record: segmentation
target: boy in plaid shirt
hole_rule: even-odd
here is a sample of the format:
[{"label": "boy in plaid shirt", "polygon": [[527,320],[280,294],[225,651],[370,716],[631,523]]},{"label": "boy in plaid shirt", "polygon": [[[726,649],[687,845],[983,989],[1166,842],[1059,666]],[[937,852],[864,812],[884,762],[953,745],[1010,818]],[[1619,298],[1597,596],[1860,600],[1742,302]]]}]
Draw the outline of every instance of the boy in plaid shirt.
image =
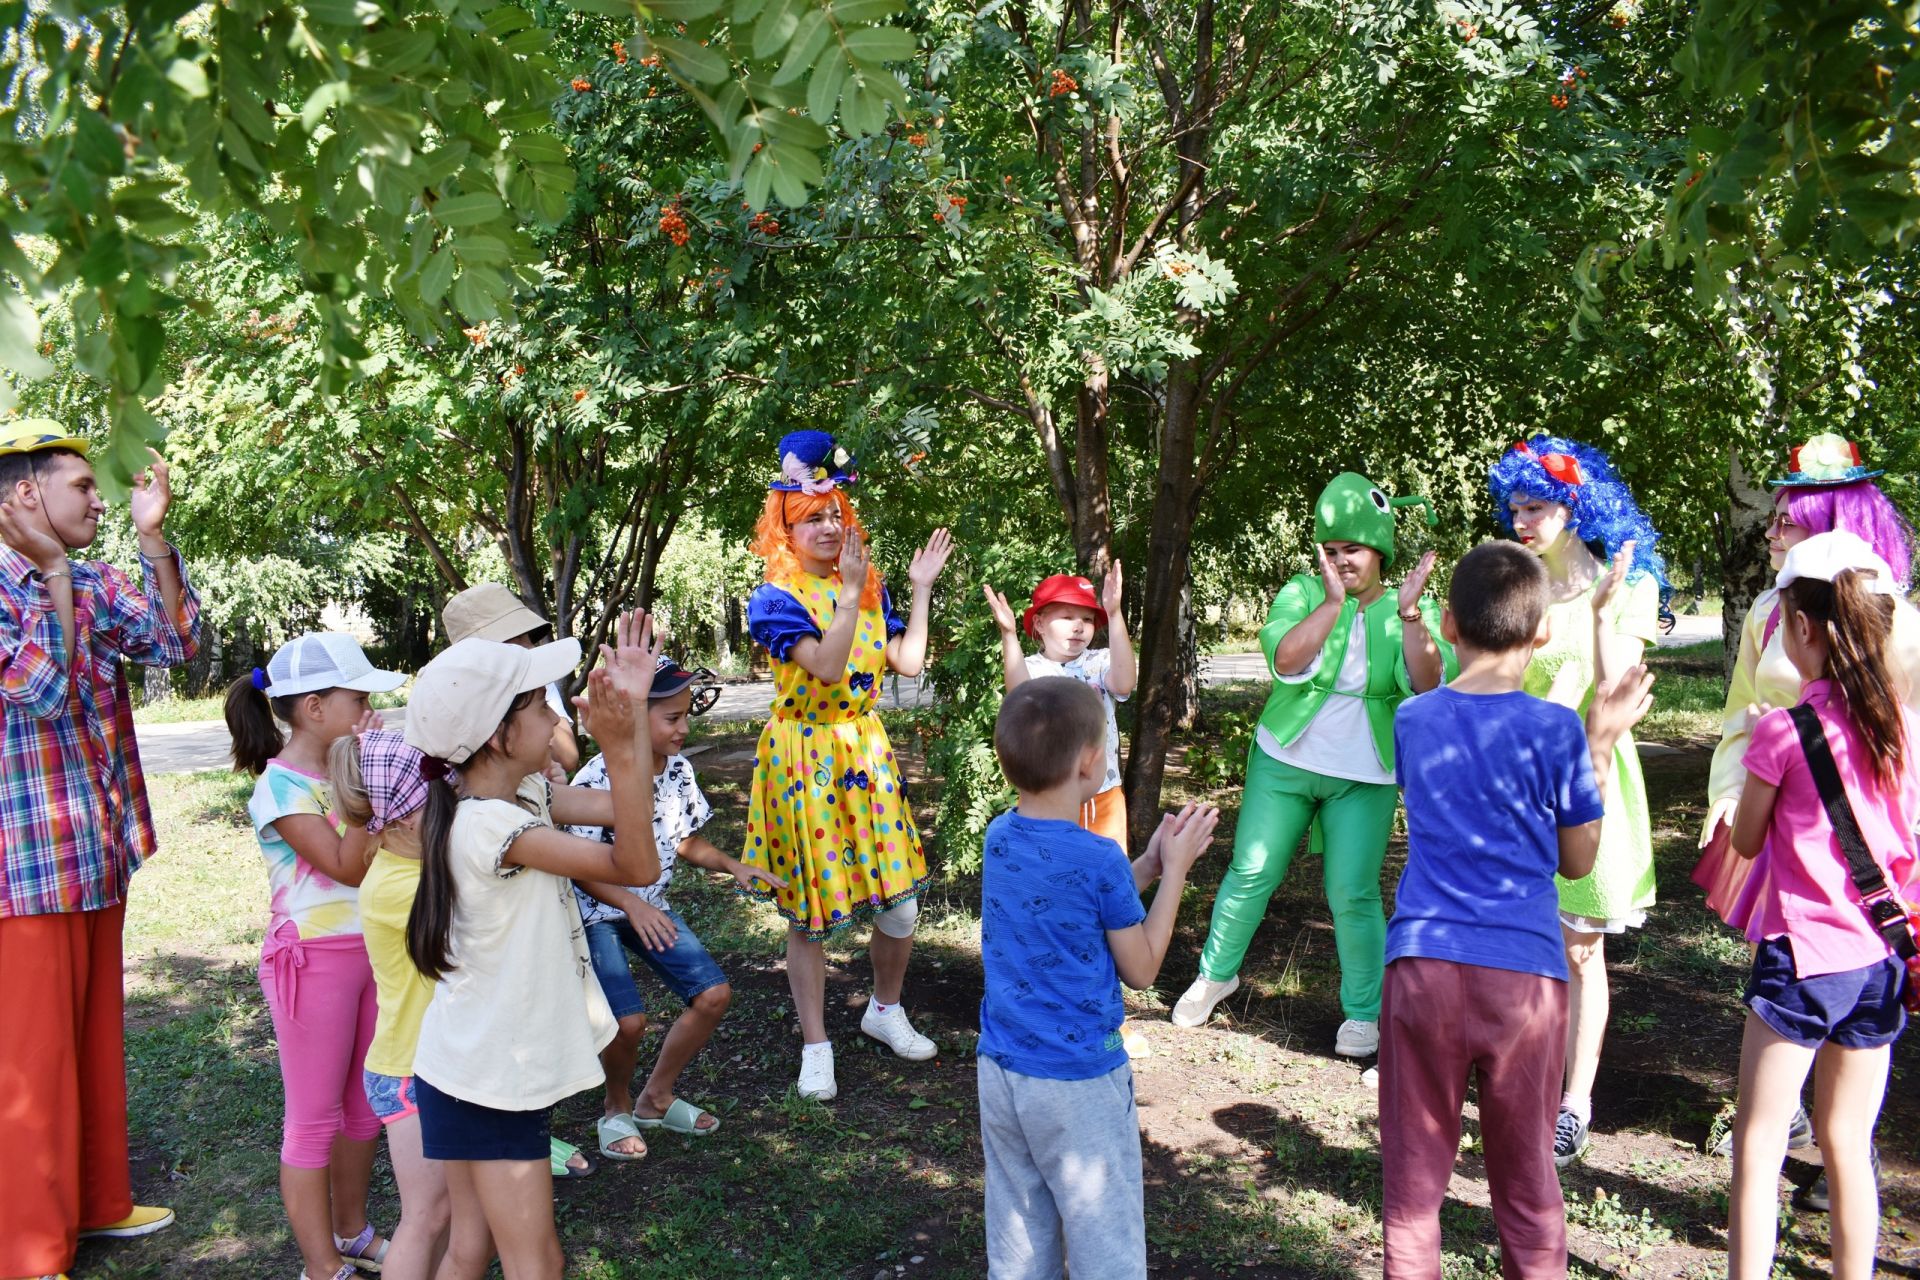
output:
[{"label": "boy in plaid shirt", "polygon": [[0,1164],[0,1276],[45,1276],[71,1266],[79,1236],[142,1236],[172,1223],[172,1211],[132,1204],[127,1152],[121,943],[127,882],[156,843],[135,744],[123,660],[167,668],[188,661],[198,644],[199,606],[176,552],[160,533],[171,496],[166,466],[158,455],[131,495],[144,583],[103,562],[69,559],[69,552],[91,545],[104,510],[84,442],[45,420],[24,420],[0,438],[0,735],[5,739],[0,779],[0,1132],[6,1133],[9,1158]]}]

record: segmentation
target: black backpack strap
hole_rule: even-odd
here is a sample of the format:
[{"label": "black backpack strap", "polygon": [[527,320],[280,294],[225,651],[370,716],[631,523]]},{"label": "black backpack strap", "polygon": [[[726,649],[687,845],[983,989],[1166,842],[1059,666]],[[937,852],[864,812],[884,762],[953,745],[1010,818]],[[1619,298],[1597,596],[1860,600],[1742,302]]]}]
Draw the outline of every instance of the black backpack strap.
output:
[{"label": "black backpack strap", "polygon": [[1896,954],[1903,958],[1916,954],[1915,944],[1902,907],[1864,841],[1817,712],[1804,702],[1789,708],[1811,775],[1849,869],[1851,879],[1875,928]]}]

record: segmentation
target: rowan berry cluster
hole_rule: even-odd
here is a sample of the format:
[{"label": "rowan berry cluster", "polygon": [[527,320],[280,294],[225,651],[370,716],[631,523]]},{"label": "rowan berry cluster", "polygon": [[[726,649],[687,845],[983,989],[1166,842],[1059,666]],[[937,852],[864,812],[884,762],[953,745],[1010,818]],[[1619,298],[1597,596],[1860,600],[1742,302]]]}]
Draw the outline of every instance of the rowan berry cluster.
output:
[{"label": "rowan berry cluster", "polygon": [[587,79],[583,77],[576,77],[571,82],[571,87],[577,92],[587,92],[593,89],[592,83]]},{"label": "rowan berry cluster", "polygon": [[753,215],[748,224],[750,229],[759,233],[770,237],[778,234],[780,230],[780,225],[770,212],[763,212]]},{"label": "rowan berry cluster", "polygon": [[628,54],[623,42],[615,41],[610,48],[617,64],[624,65],[628,62]]},{"label": "rowan berry cluster", "polygon": [[688,242],[690,237],[686,221],[677,202],[665,208],[658,222],[658,229],[677,247],[684,247]]},{"label": "rowan berry cluster", "polygon": [[1056,97],[1074,92],[1079,87],[1077,81],[1065,70],[1061,68],[1055,68],[1052,72],[1051,81],[1048,92],[1048,97]]}]

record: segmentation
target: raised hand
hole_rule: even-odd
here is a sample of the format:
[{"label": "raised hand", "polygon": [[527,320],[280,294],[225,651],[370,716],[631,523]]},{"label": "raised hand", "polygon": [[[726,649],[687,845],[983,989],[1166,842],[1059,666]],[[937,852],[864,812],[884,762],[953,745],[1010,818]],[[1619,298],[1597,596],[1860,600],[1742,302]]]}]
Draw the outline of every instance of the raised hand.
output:
[{"label": "raised hand", "polygon": [[67,548],[45,526],[45,521],[9,503],[0,502],[0,541],[28,560],[44,574],[64,567],[67,559]]},{"label": "raised hand", "polygon": [[352,732],[355,737],[363,736],[367,733],[383,729],[385,725],[384,718],[378,709],[369,707],[355,723]]},{"label": "raised hand", "polygon": [[1101,604],[1110,619],[1120,616],[1123,596],[1123,572],[1121,562],[1117,559],[1112,562],[1103,582],[1101,592]]},{"label": "raised hand", "polygon": [[[632,695],[617,683],[608,667],[600,666],[589,673],[586,693],[574,697],[580,727],[606,749],[617,749],[631,742],[637,730],[638,717]],[[644,694],[639,703],[644,715]]]},{"label": "raised hand", "polygon": [[1161,857],[1166,870],[1184,873],[1205,851],[1219,822],[1219,811],[1215,806],[1189,804],[1175,817],[1161,843]]},{"label": "raised hand", "polygon": [[1006,598],[997,592],[989,584],[983,584],[983,592],[998,628],[1002,635],[1017,635],[1018,626],[1015,612]]},{"label": "raised hand", "polygon": [[1398,590],[1398,612],[1403,616],[1412,613],[1418,606],[1436,562],[1436,552],[1427,550],[1403,580]]},{"label": "raised hand", "polygon": [[1629,668],[1618,680],[1599,683],[1586,715],[1587,736],[1598,752],[1603,748],[1608,753],[1622,736],[1643,718],[1651,708],[1654,676],[1644,663]]},{"label": "raised hand", "polygon": [[1324,548],[1316,544],[1315,551],[1323,582],[1326,602],[1335,606],[1344,604],[1346,597],[1346,591],[1338,573],[1327,555]]},{"label": "raised hand", "polygon": [[142,474],[135,477],[130,501],[132,520],[138,535],[149,538],[161,538],[164,519],[172,500],[168,465],[158,451],[148,448],[153,462]]},{"label": "raised hand", "polygon": [[611,682],[631,699],[644,707],[652,686],[658,660],[664,649],[664,639],[655,635],[651,617],[643,611],[628,611],[618,618],[614,632],[614,645],[601,645],[602,670],[606,671]]},{"label": "raised hand", "polygon": [[869,571],[870,559],[864,538],[857,529],[847,529],[837,565],[843,590],[856,600],[862,595]]},{"label": "raised hand", "polygon": [[1616,593],[1632,563],[1637,542],[1629,540],[1622,544],[1618,552],[1614,557],[1608,571],[1601,580],[1591,596],[1592,606],[1596,614],[1603,610]]},{"label": "raised hand", "polygon": [[908,581],[917,589],[929,589],[943,570],[952,552],[953,542],[947,528],[937,528],[924,547],[915,552],[908,570]]}]

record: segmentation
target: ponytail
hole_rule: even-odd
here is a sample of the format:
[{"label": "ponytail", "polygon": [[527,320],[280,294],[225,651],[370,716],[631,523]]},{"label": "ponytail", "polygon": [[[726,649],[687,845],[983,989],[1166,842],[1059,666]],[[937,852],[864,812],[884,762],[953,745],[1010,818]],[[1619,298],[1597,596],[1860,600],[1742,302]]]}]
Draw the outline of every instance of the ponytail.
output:
[{"label": "ponytail", "polygon": [[340,817],[351,826],[363,826],[373,818],[373,811],[362,773],[358,735],[347,734],[333,742],[328,751],[328,778],[335,807]]},{"label": "ponytail", "polygon": [[258,776],[286,744],[278,722],[292,723],[295,699],[291,697],[269,699],[249,675],[242,675],[230,685],[224,704],[224,717],[232,738],[233,770]]},{"label": "ponytail", "polygon": [[407,949],[416,968],[429,979],[438,979],[453,968],[449,955],[450,927],[456,903],[456,888],[450,863],[450,835],[459,802],[449,775],[429,781],[421,826],[421,878],[407,923]]},{"label": "ponytail", "polygon": [[1874,777],[1884,791],[1896,788],[1903,773],[1908,748],[1901,702],[1886,657],[1895,608],[1893,597],[1869,591],[1861,570],[1841,569],[1830,583],[1819,579],[1797,578],[1781,591],[1782,601],[1793,614],[1805,614],[1824,630],[1828,648],[1828,674],[1838,688],[1845,712],[1864,743],[1870,747]]}]

